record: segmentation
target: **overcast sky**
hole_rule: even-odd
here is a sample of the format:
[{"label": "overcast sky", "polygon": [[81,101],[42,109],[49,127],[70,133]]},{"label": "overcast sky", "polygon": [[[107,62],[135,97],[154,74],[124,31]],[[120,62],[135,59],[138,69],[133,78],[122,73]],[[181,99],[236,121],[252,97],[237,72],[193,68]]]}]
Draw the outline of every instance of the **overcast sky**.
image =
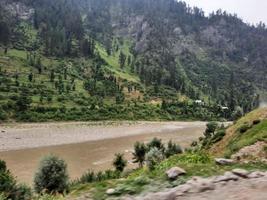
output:
[{"label": "overcast sky", "polygon": [[219,9],[225,10],[231,13],[235,13],[246,22],[257,24],[261,21],[267,24],[267,0],[184,0],[185,2],[191,6],[196,6],[203,9],[204,10],[206,14],[208,14]]}]

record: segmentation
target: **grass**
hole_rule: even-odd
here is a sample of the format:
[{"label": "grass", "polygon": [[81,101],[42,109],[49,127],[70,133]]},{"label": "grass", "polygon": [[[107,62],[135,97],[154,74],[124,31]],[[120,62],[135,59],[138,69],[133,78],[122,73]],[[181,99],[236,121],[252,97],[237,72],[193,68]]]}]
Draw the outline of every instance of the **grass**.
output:
[{"label": "grass", "polygon": [[[93,199],[101,200],[102,199],[106,199],[108,197],[105,193],[107,189],[114,188],[116,192],[115,192],[114,196],[119,196],[128,194],[133,195],[139,194],[145,191],[150,192],[163,190],[165,188],[170,188],[184,183],[193,176],[210,177],[210,176],[219,175],[223,174],[225,171],[229,171],[235,168],[242,168],[248,170],[267,170],[267,164],[260,163],[248,164],[237,164],[226,166],[222,166],[216,165],[212,157],[202,152],[195,153],[187,153],[179,155],[176,155],[164,161],[156,166],[155,170],[150,171],[146,168],[138,169],[129,174],[126,178],[123,179],[111,180],[98,183],[79,185],[72,188],[71,197],[76,197],[86,193],[91,195]],[[165,175],[165,171],[175,166],[179,166],[186,170],[187,174],[175,181],[169,181]]]},{"label": "grass", "polygon": [[228,158],[231,155],[244,147],[252,145],[259,141],[267,141],[267,119],[264,120],[258,124],[253,126],[245,132],[243,133],[237,132],[235,136],[227,146],[227,148],[225,154]]},{"label": "grass", "polygon": [[[263,120],[267,118],[267,108],[261,108],[253,111],[247,114],[236,122],[226,130],[226,134],[224,138],[214,146],[210,149],[210,152],[215,155],[220,156],[228,156],[228,157],[234,152],[235,152],[246,145],[247,144],[251,144],[251,142],[255,142],[256,139],[260,139],[257,135],[260,133],[256,133],[256,128],[253,132],[253,130],[248,131],[251,132],[247,138],[248,132],[247,132],[242,135],[240,133],[240,128],[245,125],[243,124],[247,124],[252,127],[254,119],[255,120]],[[253,129],[257,127],[260,129],[263,128],[259,124],[253,126]],[[240,141],[237,145],[237,141],[242,139],[242,146]],[[249,137],[253,136],[253,138],[254,139],[250,138]],[[245,143],[244,140],[248,140]],[[253,134],[256,134],[254,137]]]},{"label": "grass", "polygon": [[123,51],[126,56],[127,54],[127,58],[130,54],[131,55],[129,51],[130,45],[130,41],[127,41],[127,40],[123,42],[123,44],[117,52],[114,52],[110,55],[108,55],[105,49],[100,43],[96,43],[96,48],[98,51],[100,55],[107,63],[108,64],[107,69],[116,74],[117,76],[132,82],[138,82],[139,84],[140,80],[139,77],[138,77],[130,72],[130,70],[129,66],[126,66],[125,69],[121,69],[118,62],[119,58],[120,51]]}]

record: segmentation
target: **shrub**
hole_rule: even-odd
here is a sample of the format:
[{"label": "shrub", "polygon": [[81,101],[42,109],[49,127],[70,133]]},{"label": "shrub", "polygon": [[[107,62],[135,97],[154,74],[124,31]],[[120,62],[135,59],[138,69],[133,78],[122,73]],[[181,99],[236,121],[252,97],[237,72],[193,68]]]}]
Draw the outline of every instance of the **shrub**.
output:
[{"label": "shrub", "polygon": [[253,125],[256,125],[260,123],[261,121],[262,120],[258,119],[253,121]]},{"label": "shrub", "polygon": [[7,200],[7,198],[4,193],[1,193],[0,191],[0,200]]},{"label": "shrub", "polygon": [[17,185],[15,178],[12,175],[9,170],[7,170],[6,164],[5,162],[0,160],[0,200],[1,198],[3,199],[22,200],[27,200],[31,199],[32,195],[31,190],[30,188],[24,185]]},{"label": "shrub", "polygon": [[8,171],[2,171],[0,174],[0,193],[2,193],[6,194],[8,198],[9,198],[12,193],[14,190],[16,183],[15,179],[14,178],[10,172]]},{"label": "shrub", "polygon": [[244,112],[242,108],[238,106],[238,108],[237,106],[234,112],[233,111],[232,118],[233,120],[237,120],[243,116],[244,114]]},{"label": "shrub", "polygon": [[244,133],[251,128],[248,124],[243,124],[239,129],[240,134],[241,133]]},{"label": "shrub", "polygon": [[181,154],[183,152],[180,146],[179,145],[174,143],[170,140],[168,143],[167,148],[165,152],[165,156],[168,158],[173,155],[177,154]]},{"label": "shrub", "polygon": [[3,121],[7,119],[7,115],[4,111],[4,109],[3,111],[0,107],[0,121]]},{"label": "shrub", "polygon": [[226,133],[224,129],[220,129],[222,130],[218,130],[214,136],[213,135],[212,142],[213,144],[220,141],[221,140],[222,140]]},{"label": "shrub", "polygon": [[43,192],[52,193],[62,193],[68,190],[68,181],[69,179],[67,171],[67,166],[64,160],[62,160],[55,156],[51,155],[46,157],[45,157],[41,160],[39,168],[35,175],[34,182],[34,186],[35,190],[39,193]]},{"label": "shrub", "polygon": [[164,160],[164,156],[162,150],[157,149],[159,148],[153,147],[155,148],[151,148],[149,152],[147,153],[146,158],[146,163],[149,169],[152,170],[156,167],[154,166]]},{"label": "shrub", "polygon": [[163,144],[161,139],[155,138],[153,138],[147,145],[147,151],[149,151],[153,148],[157,148],[157,149],[162,151],[163,153],[165,149],[164,147],[164,144]]},{"label": "shrub", "polygon": [[120,154],[115,154],[115,158],[113,162],[113,166],[115,167],[116,171],[120,172],[124,172],[123,171],[127,164],[127,162],[124,158],[124,155],[119,153]]},{"label": "shrub", "polygon": [[16,185],[13,192],[11,199],[14,200],[30,200],[32,196],[32,193],[31,188],[23,184],[18,184],[20,185]]},{"label": "shrub", "polygon": [[79,181],[79,182],[83,184],[84,183],[90,183],[94,181],[95,181],[95,175],[93,171],[88,171],[84,174],[83,174]]},{"label": "shrub", "polygon": [[146,151],[146,147],[144,143],[136,142],[134,146],[134,150],[133,155],[134,163],[139,163],[139,167],[142,167],[145,160]]},{"label": "shrub", "polygon": [[1,160],[0,161],[0,173],[3,172],[5,172],[7,170],[6,163],[5,161]]},{"label": "shrub", "polygon": [[218,123],[214,122],[209,122],[208,124],[207,122],[205,133],[204,132],[205,137],[211,137],[215,132],[218,126]]}]

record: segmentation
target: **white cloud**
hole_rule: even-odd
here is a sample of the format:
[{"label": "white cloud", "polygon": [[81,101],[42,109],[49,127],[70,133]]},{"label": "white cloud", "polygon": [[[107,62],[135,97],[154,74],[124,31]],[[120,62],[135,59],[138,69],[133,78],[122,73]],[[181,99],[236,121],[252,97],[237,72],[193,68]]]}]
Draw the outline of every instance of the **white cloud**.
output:
[{"label": "white cloud", "polygon": [[261,21],[267,24],[267,0],[184,0],[185,2],[191,6],[196,6],[203,9],[204,10],[206,14],[208,14],[219,9],[225,10],[230,13],[235,13],[246,22],[257,24]]}]

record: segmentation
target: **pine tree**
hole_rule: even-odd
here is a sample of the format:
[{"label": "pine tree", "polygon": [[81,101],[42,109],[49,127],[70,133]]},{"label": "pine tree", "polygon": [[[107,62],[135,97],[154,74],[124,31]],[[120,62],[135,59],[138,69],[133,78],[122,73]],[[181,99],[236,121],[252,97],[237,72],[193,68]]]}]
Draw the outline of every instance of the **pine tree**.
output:
[{"label": "pine tree", "polygon": [[126,58],[125,53],[124,55],[122,51],[121,50],[119,57],[119,63],[121,68],[124,68],[125,66]]}]

